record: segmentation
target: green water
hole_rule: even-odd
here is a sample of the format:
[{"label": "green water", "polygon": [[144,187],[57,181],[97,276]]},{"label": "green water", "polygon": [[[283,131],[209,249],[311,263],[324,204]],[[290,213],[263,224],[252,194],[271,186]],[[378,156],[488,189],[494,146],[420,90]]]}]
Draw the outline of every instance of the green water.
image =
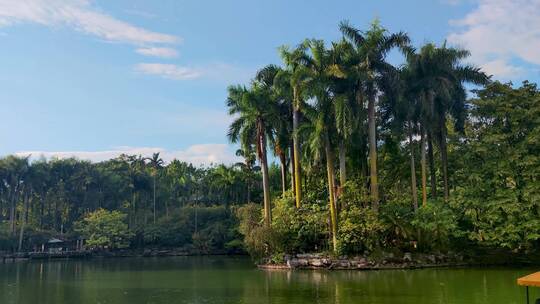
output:
[{"label": "green water", "polygon": [[[515,286],[515,279],[535,270],[502,268],[492,269],[433,269],[425,270],[349,271],[264,271],[256,269],[247,258],[222,257],[180,257],[176,258],[144,258],[71,260],[44,262],[28,262],[0,265],[0,304],[79,304],[90,303],[113,304],[166,303],[195,303],[199,304],[234,303],[305,303],[416,304],[429,303],[498,304],[525,303],[524,289]],[[540,296],[536,291],[531,295]]]}]

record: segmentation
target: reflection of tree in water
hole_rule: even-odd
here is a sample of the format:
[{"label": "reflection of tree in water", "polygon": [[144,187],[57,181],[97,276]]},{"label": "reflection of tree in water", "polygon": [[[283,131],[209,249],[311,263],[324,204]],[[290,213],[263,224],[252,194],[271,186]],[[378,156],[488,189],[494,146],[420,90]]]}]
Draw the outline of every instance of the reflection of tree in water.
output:
[{"label": "reflection of tree in water", "polygon": [[[524,292],[515,285],[515,279],[530,272],[530,269],[442,269],[363,271],[265,271],[254,268],[248,258],[200,257],[178,257],[174,258],[139,258],[117,259],[65,260],[8,264],[0,266],[0,303],[34,304],[39,303],[47,304],[96,303],[123,304],[163,303],[172,304],[182,303],[191,304],[238,304],[242,303],[293,304],[331,303],[340,304],[380,304],[387,303],[408,304],[459,303],[482,304],[493,304],[524,303]],[[531,290],[531,299],[538,298],[537,291]]]}]

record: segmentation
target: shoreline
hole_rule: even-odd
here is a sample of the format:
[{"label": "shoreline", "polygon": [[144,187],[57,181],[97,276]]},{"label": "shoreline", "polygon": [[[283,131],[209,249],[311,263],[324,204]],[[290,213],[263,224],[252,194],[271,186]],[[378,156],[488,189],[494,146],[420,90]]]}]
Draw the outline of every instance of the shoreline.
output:
[{"label": "shoreline", "polygon": [[365,271],[378,270],[412,270],[417,269],[440,268],[463,268],[479,266],[483,266],[488,267],[502,265],[500,264],[480,264],[458,263],[455,264],[451,263],[444,264],[418,265],[405,264],[403,265],[384,265],[374,266],[352,267],[332,267],[334,268],[327,267],[305,266],[301,266],[293,268],[285,264],[258,264],[257,268],[268,271],[279,270],[326,270],[330,271],[349,270]]},{"label": "shoreline", "polygon": [[188,251],[173,249],[166,250],[148,249],[143,250],[129,250],[107,251],[98,251],[94,252],[90,251],[66,252],[60,254],[58,253],[30,252],[9,254],[0,256],[0,264],[14,263],[26,261],[38,261],[78,259],[109,258],[128,258],[175,257],[206,256],[248,256],[247,254],[239,252],[232,252],[222,251],[210,252]]},{"label": "shoreline", "polygon": [[282,262],[276,263],[272,261],[268,261],[257,264],[257,268],[268,271],[279,270],[355,270],[359,271],[380,270],[406,270],[436,268],[457,268],[480,267],[513,266],[527,266],[540,265],[540,261],[532,259],[528,259],[524,260],[517,256],[512,257],[504,256],[499,256],[495,258],[489,256],[465,257],[463,255],[451,253],[447,254],[417,254],[406,253],[399,257],[389,253],[385,253],[381,257],[373,258],[365,256],[345,257],[347,256],[335,257],[322,254],[307,254],[285,255]]},{"label": "shoreline", "polygon": [[[284,256],[284,262],[276,263],[269,260],[264,263],[253,263],[256,268],[265,271],[284,271],[307,270],[344,271],[342,270],[359,271],[392,270],[406,270],[444,268],[500,267],[522,267],[540,265],[540,260],[529,259],[525,261],[516,257],[510,258],[501,256],[497,259],[491,259],[487,256],[474,258],[470,257],[466,258],[458,254],[414,254],[406,253],[401,257],[396,257],[392,254],[385,253],[383,257],[377,259],[361,256],[349,257],[343,256],[337,257],[321,254],[301,254]],[[120,250],[116,251],[80,252],[76,255],[70,256],[47,255],[42,253],[39,257],[31,257],[29,253],[22,253],[0,256],[0,264],[9,264],[22,262],[62,260],[78,260],[120,258],[147,258],[225,256],[236,257],[250,257],[246,253],[221,251],[211,252],[188,251],[179,249],[147,249],[143,250]]]}]

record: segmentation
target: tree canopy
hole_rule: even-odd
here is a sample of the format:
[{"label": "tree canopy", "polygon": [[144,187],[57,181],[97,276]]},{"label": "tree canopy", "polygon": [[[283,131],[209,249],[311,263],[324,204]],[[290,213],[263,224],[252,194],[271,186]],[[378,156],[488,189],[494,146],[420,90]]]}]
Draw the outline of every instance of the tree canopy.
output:
[{"label": "tree canopy", "polygon": [[[31,160],[27,157],[7,156],[0,160],[0,249],[15,250],[18,231],[18,249],[30,249],[43,235],[82,234],[96,247],[185,246],[203,252],[243,247],[256,257],[274,257],[287,253],[326,251],[336,254],[357,254],[384,249],[411,251],[469,250],[482,248],[499,249],[509,252],[532,252],[540,248],[540,92],[536,85],[528,82],[518,85],[494,81],[479,68],[467,63],[469,51],[430,42],[415,49],[405,32],[390,33],[376,20],[364,31],[344,21],[340,25],[341,38],[331,42],[315,39],[302,40],[298,45],[279,47],[282,65],[270,64],[262,67],[248,84],[229,86],[225,105],[232,119],[227,135],[230,142],[238,146],[239,163],[199,167],[177,160],[166,163],[159,156],[125,155],[104,162],[94,163],[73,159]],[[393,65],[386,59],[393,50],[403,55],[403,64]]]}]

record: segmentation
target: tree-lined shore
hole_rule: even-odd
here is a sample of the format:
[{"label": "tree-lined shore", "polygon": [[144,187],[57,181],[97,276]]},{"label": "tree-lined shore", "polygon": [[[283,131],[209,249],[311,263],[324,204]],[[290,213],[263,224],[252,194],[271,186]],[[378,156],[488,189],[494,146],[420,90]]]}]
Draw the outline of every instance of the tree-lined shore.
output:
[{"label": "tree-lined shore", "polygon": [[[269,150],[280,160],[282,193],[271,193],[265,185],[262,219],[255,204],[242,208],[240,228],[250,254],[278,262],[284,254],[327,251],[336,254],[361,254],[384,250],[402,252],[420,251],[427,252],[484,248],[502,249],[508,252],[529,252],[538,248],[540,226],[538,205],[540,197],[540,135],[539,122],[540,96],[536,85],[524,81],[520,88],[494,81],[479,68],[466,63],[470,54],[467,50],[430,43],[414,48],[406,32],[390,33],[375,20],[366,30],[356,28],[347,22],[340,23],[341,39],[330,42],[310,38],[293,47],[284,46],[279,49],[283,64],[266,66],[257,72],[249,86],[230,86],[227,105],[234,120],[228,131],[231,142],[240,144],[245,153],[255,153],[263,170],[263,184],[269,182],[264,176]],[[391,65],[387,56],[392,52],[401,53],[404,64]]]},{"label": "tree-lined shore", "polygon": [[[182,248],[204,253],[246,250],[256,259],[272,263],[283,263],[284,256],[301,253],[322,253],[329,256],[351,255],[376,258],[389,252],[394,256],[407,253],[475,252],[479,254],[494,251],[510,254],[533,253],[540,248],[540,91],[535,84],[526,81],[518,85],[494,81],[480,69],[468,63],[469,51],[431,43],[414,48],[406,32],[390,33],[377,20],[364,30],[343,21],[339,27],[342,38],[331,42],[310,38],[294,46],[280,46],[281,65],[268,65],[259,70],[248,85],[233,85],[228,88],[226,106],[232,121],[226,137],[241,148],[236,153],[244,160],[236,164],[198,167],[176,160],[165,164],[158,154],[145,156],[127,155],[97,163],[73,159],[31,160],[27,157],[8,156],[0,159],[0,251],[29,251],[53,236],[84,237],[90,247],[103,249]],[[404,63],[395,66],[388,61],[389,54],[398,54]]]},{"label": "tree-lined shore", "polygon": [[[0,160],[0,251],[31,251],[45,243],[50,237],[71,239],[85,236],[87,245],[94,247],[122,248],[165,247],[187,247],[203,252],[225,249],[227,242],[235,250],[239,248],[239,236],[235,228],[237,222],[232,210],[233,206],[260,199],[260,178],[257,172],[247,171],[245,163],[199,167],[175,160],[165,164],[158,153],[147,157],[131,155],[122,155],[117,158],[97,163],[74,159],[41,159],[30,161],[29,157],[8,156]],[[89,227],[102,227],[92,231]]]}]

